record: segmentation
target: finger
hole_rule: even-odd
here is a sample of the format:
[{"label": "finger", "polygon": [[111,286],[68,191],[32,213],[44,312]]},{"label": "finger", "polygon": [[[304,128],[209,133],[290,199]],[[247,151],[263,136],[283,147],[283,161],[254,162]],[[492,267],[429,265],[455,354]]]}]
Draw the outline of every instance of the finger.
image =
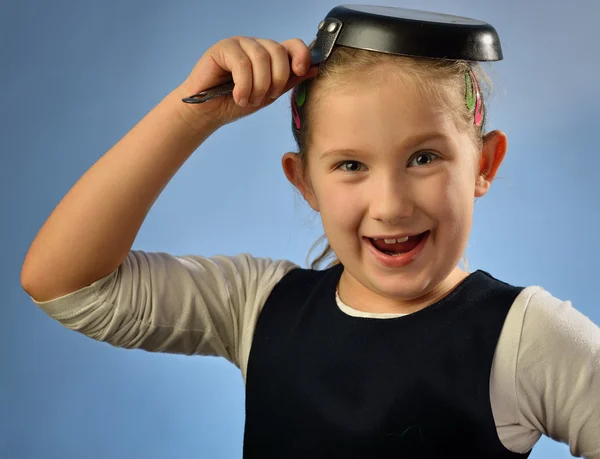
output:
[{"label": "finger", "polygon": [[258,106],[262,101],[266,95],[271,85],[271,57],[268,51],[256,40],[249,38],[241,38],[240,45],[249,57],[252,65],[252,70],[253,80],[252,89],[249,100],[251,105]]},{"label": "finger", "polygon": [[288,52],[288,53],[291,58],[291,68],[294,73],[299,76],[303,76],[308,70],[311,64],[311,52],[307,45],[299,38],[293,38],[295,39],[290,39],[283,42],[281,44]]},{"label": "finger", "polygon": [[253,85],[253,76],[252,65],[250,58],[240,45],[238,36],[222,41],[216,49],[219,50],[210,54],[217,65],[227,72],[231,73],[233,80],[235,84],[232,95],[235,101],[238,105],[245,106],[250,96]]},{"label": "finger", "polygon": [[257,42],[261,44],[269,53],[271,57],[271,84],[268,95],[271,99],[275,99],[281,95],[289,79],[291,71],[290,66],[290,57],[286,48],[276,41],[268,39],[257,39]]}]

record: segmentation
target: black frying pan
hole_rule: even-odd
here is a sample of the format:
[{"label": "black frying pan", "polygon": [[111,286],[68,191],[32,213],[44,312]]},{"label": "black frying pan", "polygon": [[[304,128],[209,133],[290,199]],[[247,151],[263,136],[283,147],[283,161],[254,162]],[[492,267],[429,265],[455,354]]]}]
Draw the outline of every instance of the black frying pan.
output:
[{"label": "black frying pan", "polygon": [[[336,45],[362,49],[385,53],[437,59],[443,59],[477,61],[497,61],[503,58],[499,37],[495,29],[487,23],[469,18],[403,8],[367,5],[344,5],[333,8],[319,25],[316,41],[311,49],[312,61],[311,66],[319,65],[327,59]],[[219,96],[231,94],[234,87],[233,81],[203,91],[183,100],[186,103],[202,103]]]}]

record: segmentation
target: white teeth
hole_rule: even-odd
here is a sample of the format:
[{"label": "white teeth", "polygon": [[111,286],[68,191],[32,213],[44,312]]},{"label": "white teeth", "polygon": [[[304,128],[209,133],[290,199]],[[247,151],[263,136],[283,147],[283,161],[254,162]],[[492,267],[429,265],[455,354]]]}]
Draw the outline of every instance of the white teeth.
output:
[{"label": "white teeth", "polygon": [[[384,239],[384,242],[388,244],[398,243],[402,243],[408,241],[409,237],[407,235],[406,237],[398,239]],[[377,238],[372,238],[375,240],[377,240]]]}]

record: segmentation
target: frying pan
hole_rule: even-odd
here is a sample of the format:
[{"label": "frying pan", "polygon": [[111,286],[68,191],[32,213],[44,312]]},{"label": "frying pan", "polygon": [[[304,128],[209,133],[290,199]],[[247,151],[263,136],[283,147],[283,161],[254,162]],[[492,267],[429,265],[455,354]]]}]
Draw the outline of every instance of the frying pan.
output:
[{"label": "frying pan", "polygon": [[[311,49],[311,66],[317,66],[327,60],[335,46],[343,46],[391,54],[437,59],[463,60],[480,62],[502,60],[503,56],[499,37],[495,29],[488,23],[474,19],[463,17],[418,10],[395,7],[368,5],[342,5],[333,8],[319,24],[316,40]],[[181,100],[191,104],[202,103],[217,97],[231,94],[235,83],[231,81],[211,88]]]}]

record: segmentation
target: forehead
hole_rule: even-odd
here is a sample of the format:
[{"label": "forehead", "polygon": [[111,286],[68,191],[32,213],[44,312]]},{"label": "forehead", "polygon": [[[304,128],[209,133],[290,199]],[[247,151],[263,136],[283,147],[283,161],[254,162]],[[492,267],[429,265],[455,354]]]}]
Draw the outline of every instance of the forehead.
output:
[{"label": "forehead", "polygon": [[379,144],[384,145],[396,145],[406,138],[421,136],[425,134],[438,134],[451,138],[460,135],[445,103],[420,89],[419,85],[393,77],[377,81],[351,82],[331,91],[318,98],[311,110],[311,118],[312,144],[318,148],[330,148],[332,144],[342,143],[353,146],[358,144],[372,148]]}]

